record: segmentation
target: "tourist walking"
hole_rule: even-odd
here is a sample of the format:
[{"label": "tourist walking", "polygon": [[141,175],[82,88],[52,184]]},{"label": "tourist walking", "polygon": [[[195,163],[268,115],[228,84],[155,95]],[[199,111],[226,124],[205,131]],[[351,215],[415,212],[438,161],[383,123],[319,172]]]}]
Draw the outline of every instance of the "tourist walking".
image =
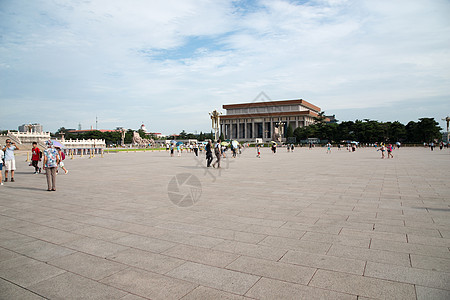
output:
[{"label": "tourist walking", "polygon": [[31,164],[35,169],[34,175],[35,174],[41,173],[41,169],[39,166],[39,160],[40,162],[42,157],[42,153],[40,150],[37,146],[37,142],[33,142],[32,145],[33,145],[32,149],[32,153]]},{"label": "tourist walking", "polygon": [[435,147],[434,142],[432,142],[429,144],[430,146],[431,151],[435,150],[434,149],[434,145]]},{"label": "tourist walking", "polygon": [[326,147],[327,145],[327,152],[325,153],[329,154],[330,153],[331,155],[331,144],[329,143],[327,143]]},{"label": "tourist walking", "polygon": [[260,158],[261,156],[261,152],[259,143],[256,147],[257,153],[257,157]]},{"label": "tourist walking", "polygon": [[390,157],[393,158],[393,153],[392,155],[393,149],[393,148],[392,144],[389,144],[387,148],[388,158],[389,159]]},{"label": "tourist walking", "polygon": [[383,159],[385,158],[385,154],[386,148],[384,144],[381,144],[381,147],[376,151],[381,151],[381,156],[382,154],[381,158]]},{"label": "tourist walking", "polygon": [[47,191],[56,191],[56,170],[57,170],[60,159],[58,152],[54,147],[53,149],[53,144],[50,140],[48,141],[47,142],[47,148],[48,149],[44,150],[44,156],[43,167],[46,172],[47,183],[48,187]]},{"label": "tourist walking", "polygon": [[211,140],[208,140],[208,141],[205,148],[206,153],[207,167],[211,167],[211,163],[213,159],[212,148],[213,147],[212,144]]},{"label": "tourist walking", "polygon": [[221,146],[221,142],[219,139],[215,145],[214,149],[216,158],[216,161],[212,164],[215,169],[216,163],[219,169],[220,167],[220,162],[222,154]]},{"label": "tourist walking", "polygon": [[196,156],[198,157],[198,146],[196,142],[193,146],[193,149]]},{"label": "tourist walking", "polygon": [[57,151],[60,158],[59,167],[63,169],[66,175],[68,172],[68,171],[65,167],[63,160],[65,160],[65,153],[60,149],[62,148],[56,147],[55,148]]},{"label": "tourist walking", "polygon": [[295,151],[294,150],[294,146],[295,148],[294,144],[291,144],[291,152]]},{"label": "tourist walking", "polygon": [[174,147],[172,143],[170,146],[170,156],[173,157],[174,155]]},{"label": "tourist walking", "polygon": [[5,147],[1,150],[4,152],[5,173],[5,180],[3,181],[7,182],[8,180],[8,172],[11,172],[11,182],[15,182],[14,175],[14,171],[16,170],[15,161],[14,151],[16,150],[20,150],[14,142],[13,141],[12,143],[10,139],[8,139],[7,138]]}]

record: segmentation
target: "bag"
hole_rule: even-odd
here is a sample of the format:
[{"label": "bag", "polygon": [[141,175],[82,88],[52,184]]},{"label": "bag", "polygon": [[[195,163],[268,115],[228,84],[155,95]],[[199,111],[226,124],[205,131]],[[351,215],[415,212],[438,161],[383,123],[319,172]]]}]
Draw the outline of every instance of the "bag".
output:
[{"label": "bag", "polygon": [[42,155],[42,151],[39,151],[39,158],[42,159],[43,153]]},{"label": "bag", "polygon": [[64,152],[61,152],[61,160],[65,160],[65,156]]}]

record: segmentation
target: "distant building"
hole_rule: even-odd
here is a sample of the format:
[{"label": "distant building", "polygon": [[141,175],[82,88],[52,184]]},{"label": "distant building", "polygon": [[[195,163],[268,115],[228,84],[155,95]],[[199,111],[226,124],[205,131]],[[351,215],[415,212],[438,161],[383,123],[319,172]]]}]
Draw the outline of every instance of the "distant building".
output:
[{"label": "distant building", "polygon": [[19,132],[39,133],[42,133],[43,131],[43,127],[41,124],[35,123],[33,124],[24,124],[19,126],[18,129]]},{"label": "distant building", "polygon": [[337,123],[338,121],[335,117],[335,115],[328,115],[330,116],[324,116],[330,120],[325,123]]},{"label": "distant building", "polygon": [[[314,117],[317,117],[321,110],[320,108],[302,99],[296,100],[285,100],[236,104],[222,105],[226,111],[226,115],[220,116],[220,130],[226,139],[236,139],[242,141],[247,141],[254,140],[258,138],[264,141],[270,141],[275,133],[282,133],[289,125],[294,130],[298,127],[304,127],[313,124],[315,121]],[[280,124],[283,128],[279,128]]]}]

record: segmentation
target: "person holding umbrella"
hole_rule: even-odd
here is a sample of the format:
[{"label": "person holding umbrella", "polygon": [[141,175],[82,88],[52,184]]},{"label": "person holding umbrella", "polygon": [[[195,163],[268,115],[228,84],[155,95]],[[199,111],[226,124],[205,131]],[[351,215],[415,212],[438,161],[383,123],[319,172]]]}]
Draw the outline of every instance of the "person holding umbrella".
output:
[{"label": "person holding umbrella", "polygon": [[47,191],[56,191],[56,170],[57,170],[60,159],[58,152],[54,147],[53,149],[53,143],[51,140],[47,141],[47,148],[44,152],[44,156],[43,167],[46,172],[47,183],[48,187]]}]

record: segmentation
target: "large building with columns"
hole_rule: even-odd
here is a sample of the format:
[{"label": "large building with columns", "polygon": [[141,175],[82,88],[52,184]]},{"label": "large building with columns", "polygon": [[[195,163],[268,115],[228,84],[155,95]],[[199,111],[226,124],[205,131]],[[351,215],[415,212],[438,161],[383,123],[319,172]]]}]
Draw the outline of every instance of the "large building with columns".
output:
[{"label": "large building with columns", "polygon": [[220,130],[226,139],[235,139],[241,141],[251,141],[257,139],[261,139],[264,141],[271,141],[276,128],[283,127],[284,130],[290,125],[294,131],[297,127],[302,127],[310,125],[314,123],[314,117],[317,117],[320,112],[320,108],[302,99],[296,100],[286,100],[248,103],[222,105],[227,114],[220,116]]}]

